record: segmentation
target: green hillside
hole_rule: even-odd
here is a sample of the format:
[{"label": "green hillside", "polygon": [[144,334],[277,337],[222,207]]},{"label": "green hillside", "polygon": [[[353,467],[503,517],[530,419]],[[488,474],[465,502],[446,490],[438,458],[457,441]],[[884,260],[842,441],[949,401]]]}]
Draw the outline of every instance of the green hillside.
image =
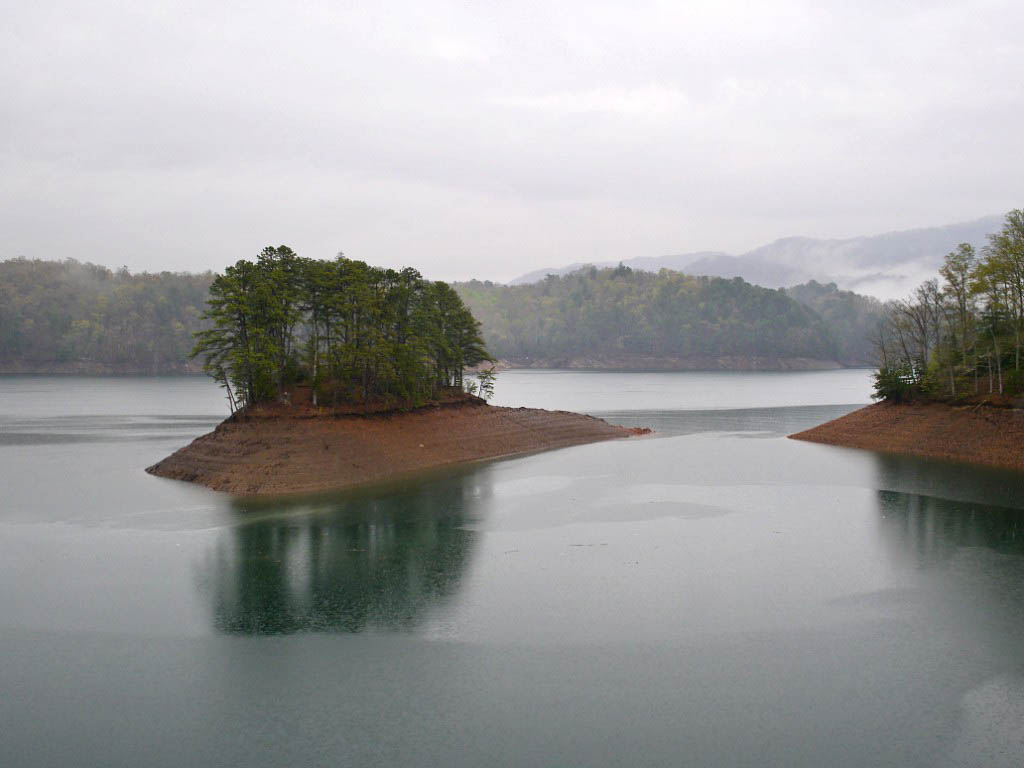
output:
[{"label": "green hillside", "polygon": [[[813,282],[781,291],[762,288],[737,279],[695,277],[667,270],[655,274],[622,267],[584,270],[529,285],[510,286],[473,280],[454,286],[481,325],[487,348],[497,357],[525,365],[591,365],[595,367],[762,367],[788,367],[793,358],[854,365],[870,364],[874,357],[869,338],[883,307],[874,299]],[[200,329],[213,274],[135,273],[72,261],[52,262],[17,259],[0,263],[0,370],[33,372],[166,373],[200,369],[188,356],[194,343],[193,333]]]},{"label": "green hillside", "polygon": [[188,356],[194,343],[193,332],[198,331],[213,274],[155,273],[130,274],[127,270],[114,271],[100,266],[72,261],[48,261],[16,259],[0,262],[0,370],[33,372],[38,371],[77,371],[93,373],[168,373],[189,370]]},{"label": "green hillside", "polygon": [[582,358],[607,367],[629,367],[640,358],[703,363],[721,358],[774,359],[808,358],[821,361],[837,361],[840,349],[825,322],[812,310],[781,291],[756,287],[740,279],[695,277],[667,270],[655,274],[633,270],[621,265],[617,268],[585,268],[564,276],[550,276],[539,283],[512,286],[476,281],[456,284],[456,288],[480,322],[491,353],[514,363],[563,365]]}]

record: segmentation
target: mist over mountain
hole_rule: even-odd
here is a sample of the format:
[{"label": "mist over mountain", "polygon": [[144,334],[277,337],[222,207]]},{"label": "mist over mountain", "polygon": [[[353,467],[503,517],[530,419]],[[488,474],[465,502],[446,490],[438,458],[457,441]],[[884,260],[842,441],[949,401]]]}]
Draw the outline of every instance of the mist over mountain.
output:
[{"label": "mist over mountain", "polygon": [[[739,255],[717,252],[705,252],[625,259],[621,263],[634,269],[653,272],[666,268],[691,274],[729,278],[739,276],[751,283],[770,288],[779,288],[813,281],[836,284],[839,288],[886,299],[904,296],[924,280],[934,275],[944,256],[962,242],[970,243],[978,249],[986,244],[988,235],[999,230],[1003,221],[1003,215],[992,215],[968,222],[844,239],[820,239],[801,237],[783,238]],[[583,267],[582,262],[559,268],[534,271],[512,281],[513,285],[537,282],[549,274],[564,275]],[[609,266],[610,261],[596,266]]]}]

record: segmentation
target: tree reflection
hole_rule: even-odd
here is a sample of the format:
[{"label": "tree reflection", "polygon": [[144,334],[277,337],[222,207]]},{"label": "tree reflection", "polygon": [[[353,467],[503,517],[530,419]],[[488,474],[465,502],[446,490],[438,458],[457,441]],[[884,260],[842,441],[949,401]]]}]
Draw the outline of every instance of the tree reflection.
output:
[{"label": "tree reflection", "polygon": [[1024,510],[1004,504],[1013,495],[1012,486],[1020,483],[1021,475],[983,468],[884,455],[878,455],[880,486],[907,490],[878,490],[879,512],[887,538],[905,553],[909,553],[921,564],[946,561],[961,547],[982,547],[1006,554],[1024,554]]},{"label": "tree reflection", "polygon": [[417,484],[385,493],[361,493],[318,504],[298,503],[255,507],[250,503],[236,503],[236,513],[244,519],[217,548],[211,563],[209,585],[213,600],[214,624],[219,631],[235,634],[278,634],[306,631],[358,632],[370,627],[398,630],[415,628],[429,607],[454,595],[469,561],[475,534],[464,527],[487,486],[480,482],[485,476],[479,472]]}]

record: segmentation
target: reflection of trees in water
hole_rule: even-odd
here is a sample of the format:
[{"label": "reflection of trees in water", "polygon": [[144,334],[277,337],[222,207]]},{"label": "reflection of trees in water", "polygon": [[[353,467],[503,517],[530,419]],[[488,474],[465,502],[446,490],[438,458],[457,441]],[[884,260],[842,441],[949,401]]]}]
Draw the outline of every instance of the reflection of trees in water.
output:
[{"label": "reflection of trees in water", "polygon": [[1015,507],[1019,504],[1020,474],[999,469],[886,454],[877,454],[878,487],[897,490],[878,490],[879,509],[887,538],[903,552],[908,553],[920,564],[945,561],[960,547],[981,547],[1007,554],[1024,554],[1024,510]]},{"label": "reflection of trees in water", "polygon": [[[880,486],[898,489],[877,491],[879,531],[883,542],[898,564],[915,572],[914,584],[922,589],[922,602],[906,604],[926,609],[938,642],[955,644],[961,654],[980,654],[998,669],[1009,658],[1018,658],[1024,635],[1024,616],[1019,609],[1024,596],[1024,510],[1011,491],[1019,485],[1019,475],[987,471],[973,472],[974,467],[936,462],[893,460],[887,457],[880,459]],[[909,471],[903,474],[896,470],[906,467]]]},{"label": "reflection of trees in water", "polygon": [[983,547],[1007,554],[1024,554],[1024,510],[967,501],[960,501],[928,495],[881,490],[877,494],[885,534],[905,553],[911,553],[920,564],[946,560],[960,547]]},{"label": "reflection of trees in water", "polygon": [[1016,471],[967,463],[940,461],[918,457],[881,453],[875,453],[877,488],[886,489],[947,499],[981,499],[984,505],[1012,508],[1020,508],[1021,502],[1022,474]]},{"label": "reflection of trees in water", "polygon": [[940,561],[946,559],[959,547],[986,547],[1003,553],[1024,554],[1024,511],[915,494],[909,494],[883,490],[878,492],[880,509],[886,532],[901,545],[901,549],[914,553],[921,562]]},{"label": "reflection of trees in water", "polygon": [[478,493],[471,479],[480,480],[479,474],[449,478],[381,496],[352,496],[332,503],[326,509],[277,507],[272,518],[240,524],[230,532],[232,539],[219,545],[211,569],[215,627],[222,632],[242,634],[280,634],[306,630],[356,632],[368,627],[398,629],[415,627],[429,606],[455,593],[468,562],[474,535],[462,527]]}]

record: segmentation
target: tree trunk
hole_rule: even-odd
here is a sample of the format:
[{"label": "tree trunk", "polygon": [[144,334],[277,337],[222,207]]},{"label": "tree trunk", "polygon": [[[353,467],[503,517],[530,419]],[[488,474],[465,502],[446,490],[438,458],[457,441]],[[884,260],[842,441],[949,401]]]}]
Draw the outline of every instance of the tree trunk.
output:
[{"label": "tree trunk", "polygon": [[230,411],[233,415],[237,409],[235,400],[227,374],[223,374],[223,379],[229,402]]}]

